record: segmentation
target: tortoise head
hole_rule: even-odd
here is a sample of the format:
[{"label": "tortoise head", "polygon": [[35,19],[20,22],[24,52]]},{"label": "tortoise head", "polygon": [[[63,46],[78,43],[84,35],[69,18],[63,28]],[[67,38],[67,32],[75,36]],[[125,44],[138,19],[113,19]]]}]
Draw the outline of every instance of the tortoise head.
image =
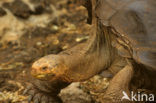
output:
[{"label": "tortoise head", "polygon": [[60,76],[63,72],[63,70],[65,70],[64,60],[63,60],[62,56],[58,55],[49,55],[44,57],[43,57],[35,62],[33,64],[31,70],[31,75],[36,78],[42,80],[46,80],[48,81],[56,78],[57,80],[58,76]]}]

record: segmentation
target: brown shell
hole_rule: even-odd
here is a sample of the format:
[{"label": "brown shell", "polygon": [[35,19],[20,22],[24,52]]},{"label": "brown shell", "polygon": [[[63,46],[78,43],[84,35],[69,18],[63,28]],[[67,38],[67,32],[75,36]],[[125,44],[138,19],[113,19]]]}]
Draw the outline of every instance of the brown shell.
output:
[{"label": "brown shell", "polygon": [[98,3],[95,9],[96,15],[99,19],[104,25],[113,27],[119,34],[119,37],[129,42],[129,45],[132,50],[132,58],[134,58],[137,62],[153,68],[156,70],[156,0],[98,0]]}]

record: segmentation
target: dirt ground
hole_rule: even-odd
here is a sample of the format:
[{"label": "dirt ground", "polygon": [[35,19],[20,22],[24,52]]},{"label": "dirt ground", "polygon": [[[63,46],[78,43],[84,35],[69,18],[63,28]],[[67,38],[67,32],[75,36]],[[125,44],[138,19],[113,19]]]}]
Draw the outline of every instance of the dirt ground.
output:
[{"label": "dirt ground", "polygon": [[[56,54],[64,50],[72,47],[82,42],[84,42],[88,39],[90,32],[90,26],[86,23],[87,19],[87,12],[85,8],[76,4],[72,2],[74,0],[13,0],[1,0],[0,3],[0,103],[25,103],[26,96],[21,95],[24,88],[24,80],[28,75],[28,73],[33,62],[43,56],[50,54]],[[108,80],[97,75],[91,79],[83,83],[74,83],[65,89],[60,93],[61,98],[63,99],[64,103],[90,103],[99,102],[98,98],[103,94],[99,91],[104,91],[108,84]]]}]

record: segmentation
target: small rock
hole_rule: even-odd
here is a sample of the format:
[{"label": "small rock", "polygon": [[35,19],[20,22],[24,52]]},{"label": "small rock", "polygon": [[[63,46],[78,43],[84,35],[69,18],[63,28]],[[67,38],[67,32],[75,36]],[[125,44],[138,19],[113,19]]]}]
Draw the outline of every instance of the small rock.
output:
[{"label": "small rock", "polygon": [[41,46],[42,44],[42,42],[37,42],[36,44],[37,46]]},{"label": "small rock", "polygon": [[31,3],[35,5],[35,12],[34,10],[33,14],[38,15],[45,13],[47,13],[51,14],[53,11],[50,6],[52,4],[51,1],[52,0],[29,0]]},{"label": "small rock", "polygon": [[69,48],[69,44],[67,44],[63,46],[62,49],[65,50],[65,49]]},{"label": "small rock", "polygon": [[74,41],[78,42],[82,42],[86,41],[89,37],[88,36],[84,36],[82,37],[76,38],[76,40]]},{"label": "small rock", "polygon": [[0,6],[0,17],[6,15],[6,11],[2,8]]},{"label": "small rock", "polygon": [[55,39],[54,41],[53,39],[53,44],[55,45],[59,44],[59,40]]},{"label": "small rock", "polygon": [[43,13],[44,11],[44,7],[41,5],[39,5],[35,7],[35,12],[32,13],[38,15],[39,15]]},{"label": "small rock", "polygon": [[74,24],[70,24],[69,26],[68,24],[68,30],[76,30],[76,26]]},{"label": "small rock", "polygon": [[10,3],[3,3],[3,6],[9,10],[16,16],[21,18],[26,19],[30,16],[31,12],[32,12],[28,5],[23,2],[21,1],[23,0],[15,0],[14,2]]},{"label": "small rock", "polygon": [[59,29],[58,26],[54,25],[53,27],[52,25],[52,30],[56,30],[57,31]]}]

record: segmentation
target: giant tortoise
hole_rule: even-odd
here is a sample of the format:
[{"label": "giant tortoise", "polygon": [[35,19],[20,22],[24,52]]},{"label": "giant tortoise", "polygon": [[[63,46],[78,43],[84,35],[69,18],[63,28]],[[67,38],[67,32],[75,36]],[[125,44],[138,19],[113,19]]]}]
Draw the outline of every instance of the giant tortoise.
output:
[{"label": "giant tortoise", "polygon": [[132,101],[123,99],[123,93],[127,93],[128,97],[130,94],[131,90],[144,89],[150,90],[154,92],[156,88],[156,79],[155,81],[156,73],[156,11],[156,0],[79,0],[78,2],[82,3],[86,7],[88,11],[89,17],[88,21],[92,26],[93,30],[91,31],[91,35],[87,42],[78,45],[70,49],[68,49],[56,55],[51,54],[40,59],[33,64],[32,67],[31,73],[33,77],[37,78],[35,81],[35,78],[33,82],[25,91],[25,93],[29,94],[29,101],[34,101],[34,103],[62,103],[61,99],[57,95],[63,87],[64,88],[73,82],[84,81],[90,78],[99,73],[104,72],[104,77],[108,72],[105,71],[110,71],[114,76],[110,82],[105,94],[101,100],[101,103],[127,103]]}]

